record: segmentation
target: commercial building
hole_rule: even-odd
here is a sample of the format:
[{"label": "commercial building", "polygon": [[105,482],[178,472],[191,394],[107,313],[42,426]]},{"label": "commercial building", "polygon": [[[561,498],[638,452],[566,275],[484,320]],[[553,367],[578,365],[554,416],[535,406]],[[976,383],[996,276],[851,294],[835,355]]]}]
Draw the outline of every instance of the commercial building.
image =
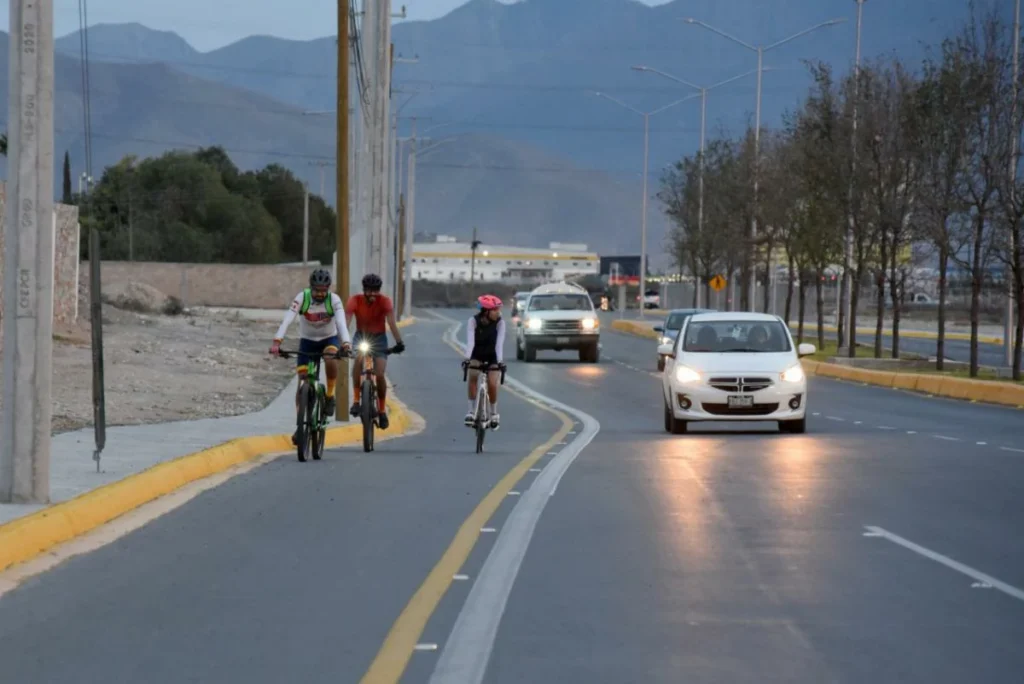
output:
[{"label": "commercial building", "polygon": [[448,236],[436,236],[433,242],[414,242],[411,267],[414,280],[440,282],[467,282],[471,279],[482,282],[512,282],[528,284],[562,281],[577,276],[595,275],[599,273],[600,261],[597,254],[587,251],[587,245],[552,242],[546,249],[484,244],[478,246],[474,265],[472,245]]}]

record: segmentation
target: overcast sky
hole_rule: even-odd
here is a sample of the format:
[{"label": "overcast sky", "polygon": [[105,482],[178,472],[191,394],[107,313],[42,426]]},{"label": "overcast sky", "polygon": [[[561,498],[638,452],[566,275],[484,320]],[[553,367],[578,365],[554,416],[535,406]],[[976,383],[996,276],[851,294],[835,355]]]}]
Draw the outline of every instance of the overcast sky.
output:
[{"label": "overcast sky", "polygon": [[[88,0],[89,24],[137,22],[156,29],[173,31],[186,39],[197,49],[205,51],[217,48],[249,35],[267,34],[285,38],[305,40],[325,36],[331,31],[325,28],[335,24],[337,0],[157,0]],[[444,15],[467,0],[392,0],[393,11],[397,12],[404,3],[410,19],[431,19]],[[55,32],[58,37],[79,29],[78,0],[54,0]],[[7,31],[9,15],[5,10],[0,18],[0,26]],[[670,0],[638,0],[649,5],[664,4]],[[587,0],[579,0],[582,7]]]}]

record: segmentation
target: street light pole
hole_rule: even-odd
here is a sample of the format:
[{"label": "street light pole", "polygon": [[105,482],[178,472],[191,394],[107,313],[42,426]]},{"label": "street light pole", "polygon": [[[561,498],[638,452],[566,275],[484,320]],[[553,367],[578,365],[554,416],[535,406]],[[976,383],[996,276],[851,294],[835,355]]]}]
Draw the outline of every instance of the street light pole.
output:
[{"label": "street light pole", "polygon": [[640,317],[644,316],[643,294],[645,289],[647,258],[646,250],[647,246],[647,220],[648,188],[649,158],[649,117],[660,113],[694,98],[698,95],[687,96],[649,112],[644,112],[633,107],[616,98],[601,92],[594,92],[596,96],[604,98],[643,117],[644,121],[644,152],[643,187],[641,233],[640,280]]},{"label": "street light pole", "polygon": [[[1014,43],[1013,52],[1013,99],[1014,115],[1011,119],[1011,124],[1014,128],[1012,139],[1013,143],[1010,149],[1010,181],[1009,186],[1012,200],[1015,200],[1015,188],[1017,177],[1017,168],[1019,161],[1016,121],[1017,117],[1016,111],[1019,85],[1018,81],[1020,36],[1021,0],[1016,0],[1013,39]],[[1016,329],[1015,324],[1015,307],[1014,298],[1015,290],[1010,267],[1006,269],[1007,292],[1004,329],[1004,355],[1006,365],[1012,368],[1014,361],[1014,342],[1012,338]],[[1011,236],[1010,245],[1015,243]],[[1022,248],[1017,244],[1017,249]]]},{"label": "street light pole", "polygon": [[[841,347],[845,341],[851,357],[855,352],[856,331],[853,323],[852,292],[855,285],[853,281],[853,235],[855,218],[852,210],[854,187],[854,179],[852,174],[847,189],[848,213],[844,244],[844,268],[842,284],[843,298],[842,307],[837,318],[837,338]],[[852,171],[856,169],[858,116],[863,5],[866,0],[855,0],[857,7],[857,25],[856,30],[854,99],[852,115],[851,148]]]},{"label": "street light pole", "polygon": [[[699,173],[698,222],[698,230],[703,234],[704,216],[704,180],[705,158],[706,124],[706,109],[708,92],[753,74],[756,71],[750,71],[705,87],[696,85],[684,79],[675,76],[663,71],[646,66],[632,66],[632,70],[652,73],[699,91],[701,98],[701,119]],[[696,285],[698,294],[698,304],[699,306],[700,288]],[[764,70],[771,70],[770,67]]]},{"label": "street light pole", "polygon": [[845,22],[845,18],[834,19],[816,24],[777,42],[767,45],[753,45],[706,23],[693,18],[683,18],[686,23],[699,26],[723,37],[757,54],[758,72],[754,140],[755,148],[753,192],[754,205],[752,214],[749,241],[746,252],[749,279],[747,291],[748,307],[752,311],[756,309],[754,302],[756,291],[755,265],[753,256],[755,243],[757,238],[757,220],[759,177],[760,153],[759,139],[762,92],[763,54],[819,29]]}]

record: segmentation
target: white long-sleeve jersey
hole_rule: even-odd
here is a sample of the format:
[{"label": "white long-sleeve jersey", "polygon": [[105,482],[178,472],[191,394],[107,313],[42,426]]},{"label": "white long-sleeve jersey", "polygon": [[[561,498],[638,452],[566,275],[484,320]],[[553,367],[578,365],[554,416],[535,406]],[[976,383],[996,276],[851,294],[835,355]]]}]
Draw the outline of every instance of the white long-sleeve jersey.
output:
[{"label": "white long-sleeve jersey", "polygon": [[299,330],[299,338],[319,341],[337,335],[343,343],[351,343],[351,337],[347,327],[344,304],[336,293],[330,293],[333,315],[328,312],[326,299],[323,303],[311,300],[308,310],[303,314],[299,314],[304,300],[304,291],[301,291],[294,299],[284,317],[283,321],[276,334],[275,339],[281,340],[296,317],[300,317]]},{"label": "white long-sleeve jersey", "polygon": [[[475,333],[477,326],[477,318],[474,316],[469,319],[467,326],[467,341],[465,349],[465,357],[467,360],[471,359],[475,344]],[[503,318],[497,321],[497,334],[495,350],[498,363],[503,363],[503,348],[506,331],[505,322]]]}]

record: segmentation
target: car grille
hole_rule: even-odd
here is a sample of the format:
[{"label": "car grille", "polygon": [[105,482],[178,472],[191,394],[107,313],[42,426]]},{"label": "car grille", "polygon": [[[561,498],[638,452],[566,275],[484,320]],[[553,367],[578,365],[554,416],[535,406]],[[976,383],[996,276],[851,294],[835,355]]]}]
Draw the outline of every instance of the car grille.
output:
[{"label": "car grille", "polygon": [[581,322],[577,320],[544,320],[542,324],[542,330],[547,333],[559,334],[562,333],[575,333],[581,331]]},{"label": "car grille", "polygon": [[702,407],[704,411],[712,415],[731,416],[759,416],[771,414],[778,410],[779,404],[775,403],[754,404],[753,406],[741,408],[729,408],[728,404],[716,403],[702,403]]},{"label": "car grille", "polygon": [[709,385],[714,388],[731,393],[747,393],[759,391],[770,387],[773,383],[771,379],[766,377],[712,377],[709,381]]}]

